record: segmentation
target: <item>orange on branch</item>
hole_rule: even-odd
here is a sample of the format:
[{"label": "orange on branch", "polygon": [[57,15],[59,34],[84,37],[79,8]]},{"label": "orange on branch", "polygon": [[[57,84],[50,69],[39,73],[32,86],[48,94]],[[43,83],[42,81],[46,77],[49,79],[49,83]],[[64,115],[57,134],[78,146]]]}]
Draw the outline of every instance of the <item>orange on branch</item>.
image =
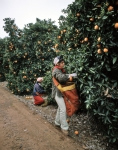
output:
[{"label": "orange on branch", "polygon": [[99,28],[98,24],[97,26],[96,24],[94,27],[95,30],[98,30]]},{"label": "orange on branch", "polygon": [[65,120],[67,121],[68,124],[70,121],[70,119]]},{"label": "orange on branch", "polygon": [[114,9],[113,6],[109,6],[108,9],[108,11],[112,11]]},{"label": "orange on branch", "polygon": [[65,33],[66,31],[64,28],[63,32]]},{"label": "orange on branch", "polygon": [[100,42],[101,41],[101,37],[98,37],[97,41]]},{"label": "orange on branch", "polygon": [[97,50],[98,54],[101,54],[102,53],[101,49],[99,49]]},{"label": "orange on branch", "polygon": [[78,135],[80,133],[76,130],[74,133],[76,134],[74,135]]},{"label": "orange on branch", "polygon": [[114,26],[117,30],[118,28],[118,23],[115,23]]},{"label": "orange on branch", "polygon": [[104,48],[103,50],[106,54],[108,52],[108,48]]},{"label": "orange on branch", "polygon": [[58,39],[62,38],[60,37],[62,36],[58,36]]},{"label": "orange on branch", "polygon": [[76,16],[79,17],[80,15],[80,13],[77,13]]},{"label": "orange on branch", "polygon": [[87,42],[88,40],[87,36],[85,39],[84,37],[84,41]]},{"label": "orange on branch", "polygon": [[90,21],[94,21],[94,18],[90,18]]}]

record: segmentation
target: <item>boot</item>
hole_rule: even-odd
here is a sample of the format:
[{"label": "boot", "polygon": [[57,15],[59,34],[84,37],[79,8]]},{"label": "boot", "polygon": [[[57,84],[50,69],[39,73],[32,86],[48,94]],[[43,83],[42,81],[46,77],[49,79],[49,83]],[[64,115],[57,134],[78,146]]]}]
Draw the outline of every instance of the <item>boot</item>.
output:
[{"label": "boot", "polygon": [[45,100],[43,104],[40,106],[44,107],[48,106],[48,100]]}]

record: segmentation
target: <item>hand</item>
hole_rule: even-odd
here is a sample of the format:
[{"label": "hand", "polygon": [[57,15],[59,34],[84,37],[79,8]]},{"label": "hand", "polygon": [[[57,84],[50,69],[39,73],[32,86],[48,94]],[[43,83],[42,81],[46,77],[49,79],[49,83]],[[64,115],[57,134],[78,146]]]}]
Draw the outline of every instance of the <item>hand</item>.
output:
[{"label": "hand", "polygon": [[77,77],[77,74],[76,73],[72,73],[71,75],[70,73],[70,76],[75,77]]}]

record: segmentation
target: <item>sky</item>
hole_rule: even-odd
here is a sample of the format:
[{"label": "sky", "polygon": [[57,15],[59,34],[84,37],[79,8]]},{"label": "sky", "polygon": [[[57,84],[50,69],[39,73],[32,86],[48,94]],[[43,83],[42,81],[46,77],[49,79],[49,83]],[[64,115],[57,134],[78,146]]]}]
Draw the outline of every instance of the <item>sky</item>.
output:
[{"label": "sky", "polygon": [[55,21],[55,24],[58,25],[58,20],[61,15],[63,15],[62,10],[67,8],[68,5],[73,3],[75,1],[73,0],[0,0],[0,38],[3,38],[9,35],[4,31],[3,26],[4,26],[4,22],[3,20],[4,18],[8,18],[15,19],[15,23],[18,27],[18,28],[22,29],[24,28],[26,24],[30,23],[34,23],[36,22],[36,18],[38,18],[42,20],[45,19],[47,20],[50,19],[53,21]]},{"label": "sky", "polygon": [[4,18],[8,18],[15,19],[15,24],[21,29],[23,29],[24,28],[26,24],[30,23],[34,23],[36,22],[36,18],[38,18],[42,20],[45,19],[47,20],[50,19],[53,21],[55,21],[55,24],[58,25],[58,20],[61,15],[63,15],[62,10],[67,8],[68,5],[73,3],[75,1],[73,0],[0,0],[0,38],[3,38],[9,35],[4,31],[3,26],[4,26],[4,22],[3,20]]}]

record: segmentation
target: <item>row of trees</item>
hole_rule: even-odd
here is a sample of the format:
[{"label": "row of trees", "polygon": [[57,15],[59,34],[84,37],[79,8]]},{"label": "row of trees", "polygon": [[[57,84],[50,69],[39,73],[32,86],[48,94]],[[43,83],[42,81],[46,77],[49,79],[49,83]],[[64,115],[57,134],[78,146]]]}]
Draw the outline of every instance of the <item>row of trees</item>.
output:
[{"label": "row of trees", "polygon": [[22,30],[18,29],[13,19],[8,18],[4,19],[5,23],[4,29],[9,35],[9,37],[1,40],[0,43],[0,60],[2,68],[0,71],[1,76],[1,80],[6,79],[8,82],[8,86],[11,91],[16,94],[22,94],[27,93],[31,94],[33,84],[38,76],[44,76],[44,81],[43,83],[49,95],[50,95],[51,91],[51,71],[53,66],[52,61],[55,56],[60,54],[64,55],[66,62],[66,69],[68,73],[76,72],[78,74],[78,78],[76,82],[77,87],[80,97],[82,103],[86,108],[92,114],[97,118],[99,123],[105,127],[104,130],[105,135],[109,138],[109,142],[117,142],[118,138],[118,128],[117,124],[118,120],[118,74],[117,76],[118,68],[118,14],[117,16],[118,8],[118,0],[95,0],[91,1],[83,0],[76,0],[72,4],[68,5],[68,7],[62,11],[64,15],[60,16],[59,21],[59,29],[50,19],[49,21],[37,19],[35,24],[29,24]]},{"label": "row of trees", "polygon": [[37,19],[35,24],[29,24],[22,30],[18,29],[18,28],[15,23],[15,20],[13,20],[9,18],[4,18],[5,24],[4,29],[9,35],[9,37],[4,39],[5,45],[4,49],[2,46],[2,50],[4,50],[3,59],[3,64],[5,72],[5,76],[8,82],[8,86],[12,93],[17,94],[22,94],[26,93],[27,94],[32,92],[32,88],[33,84],[38,76],[44,76],[45,73],[49,70],[50,70],[50,64],[52,61],[52,56],[53,58],[56,54],[53,47],[54,45],[54,39],[56,35],[55,35],[58,28],[53,23],[51,20],[46,21],[46,20],[41,21],[40,19]]}]

